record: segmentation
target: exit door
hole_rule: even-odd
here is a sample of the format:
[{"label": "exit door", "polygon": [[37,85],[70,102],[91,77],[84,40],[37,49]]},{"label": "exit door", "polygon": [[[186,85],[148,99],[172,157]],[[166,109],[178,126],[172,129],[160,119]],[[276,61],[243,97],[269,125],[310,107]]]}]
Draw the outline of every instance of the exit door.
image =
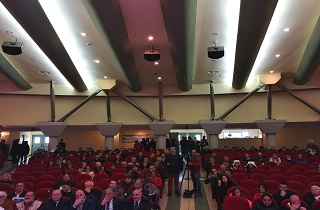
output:
[{"label": "exit door", "polygon": [[43,136],[45,135],[32,135],[32,147],[31,151],[32,153],[38,149],[43,149],[48,150],[49,137]]}]

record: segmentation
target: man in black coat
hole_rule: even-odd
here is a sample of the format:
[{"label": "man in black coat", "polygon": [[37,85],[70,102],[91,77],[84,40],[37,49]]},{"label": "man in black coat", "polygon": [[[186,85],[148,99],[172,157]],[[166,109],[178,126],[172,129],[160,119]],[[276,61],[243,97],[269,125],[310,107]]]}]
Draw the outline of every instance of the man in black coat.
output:
[{"label": "man in black coat", "polygon": [[20,164],[26,164],[27,158],[28,153],[29,155],[30,148],[27,141],[23,141],[23,142],[20,146],[19,144],[18,151],[18,162],[20,162]]},{"label": "man in black coat", "polygon": [[16,164],[17,162],[18,149],[19,145],[19,139],[15,139],[15,141],[14,139],[10,150],[10,154],[12,157],[12,164]]},{"label": "man in black coat", "polygon": [[52,198],[45,200],[41,205],[39,209],[40,210],[70,210],[71,204],[70,205],[70,200],[63,198],[60,190],[54,190],[52,193]]},{"label": "man in black coat", "polygon": [[89,198],[86,197],[84,191],[80,190],[77,190],[75,194],[75,198],[76,198],[73,204],[71,209],[75,210],[79,209],[84,210],[95,210],[97,206],[97,203],[93,200]]},{"label": "man in black coat", "polygon": [[126,210],[151,210],[151,206],[149,201],[146,198],[142,197],[142,192],[139,190],[135,190],[134,189],[132,198],[128,199],[126,203]]},{"label": "man in black coat", "polygon": [[7,159],[7,146],[5,142],[5,140],[2,140],[0,144],[0,155],[3,155],[4,158]]},{"label": "man in black coat", "polygon": [[168,187],[168,196],[171,196],[172,184],[174,179],[175,191],[176,195],[179,196],[181,195],[179,191],[179,175],[183,170],[183,160],[180,154],[176,153],[176,151],[175,147],[171,147],[170,150],[170,154],[166,155],[165,161],[167,166]]},{"label": "man in black coat", "polygon": [[99,210],[103,210],[107,209],[108,210],[112,207],[113,210],[123,210],[124,208],[124,200],[118,197],[115,197],[115,193],[113,188],[107,188],[105,191],[105,195],[101,201],[100,204],[100,208],[97,209]]}]

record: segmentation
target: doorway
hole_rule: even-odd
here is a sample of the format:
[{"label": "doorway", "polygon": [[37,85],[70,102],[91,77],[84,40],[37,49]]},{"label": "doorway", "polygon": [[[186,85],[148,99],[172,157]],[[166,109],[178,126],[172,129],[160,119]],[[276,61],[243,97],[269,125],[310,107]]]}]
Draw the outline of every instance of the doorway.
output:
[{"label": "doorway", "polygon": [[43,135],[32,135],[32,143],[31,152],[34,153],[35,151],[39,149],[43,149],[48,150],[49,137],[47,137]]}]

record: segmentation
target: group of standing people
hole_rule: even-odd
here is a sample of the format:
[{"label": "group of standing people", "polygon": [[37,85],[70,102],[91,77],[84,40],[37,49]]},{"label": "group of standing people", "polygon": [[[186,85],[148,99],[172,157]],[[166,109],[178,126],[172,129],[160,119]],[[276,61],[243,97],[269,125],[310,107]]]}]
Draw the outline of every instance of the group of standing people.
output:
[{"label": "group of standing people", "polygon": [[14,139],[12,145],[10,152],[11,157],[12,155],[12,164],[26,164],[27,160],[27,155],[29,154],[30,148],[30,147],[27,141],[23,141],[20,145],[19,143],[19,139]]}]

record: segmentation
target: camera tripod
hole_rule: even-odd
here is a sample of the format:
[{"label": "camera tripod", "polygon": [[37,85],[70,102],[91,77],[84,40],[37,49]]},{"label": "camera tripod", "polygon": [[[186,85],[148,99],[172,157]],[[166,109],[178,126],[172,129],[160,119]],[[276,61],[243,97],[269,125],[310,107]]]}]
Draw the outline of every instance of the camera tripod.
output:
[{"label": "camera tripod", "polygon": [[[183,175],[182,179],[182,183],[181,181],[180,186],[179,188],[181,193],[183,181],[185,177],[186,171],[187,173],[187,178],[188,182],[187,184],[187,188],[184,192],[182,196],[184,197],[182,198],[191,198],[194,192],[195,191],[191,191],[190,188],[189,179],[190,181],[190,168],[188,164],[189,162],[188,160],[185,166]],[[198,191],[199,195],[203,198],[203,196],[201,192],[202,191]]]},{"label": "camera tripod", "polygon": [[183,181],[185,177],[186,171],[187,173],[187,189],[184,191],[182,196],[184,197],[182,198],[191,198],[193,193],[193,191],[190,191],[189,184],[190,177],[189,173],[190,169],[189,170],[188,161],[186,165],[185,164],[184,172],[182,177],[182,181],[181,181],[179,189],[180,189],[180,191],[181,193]]}]

